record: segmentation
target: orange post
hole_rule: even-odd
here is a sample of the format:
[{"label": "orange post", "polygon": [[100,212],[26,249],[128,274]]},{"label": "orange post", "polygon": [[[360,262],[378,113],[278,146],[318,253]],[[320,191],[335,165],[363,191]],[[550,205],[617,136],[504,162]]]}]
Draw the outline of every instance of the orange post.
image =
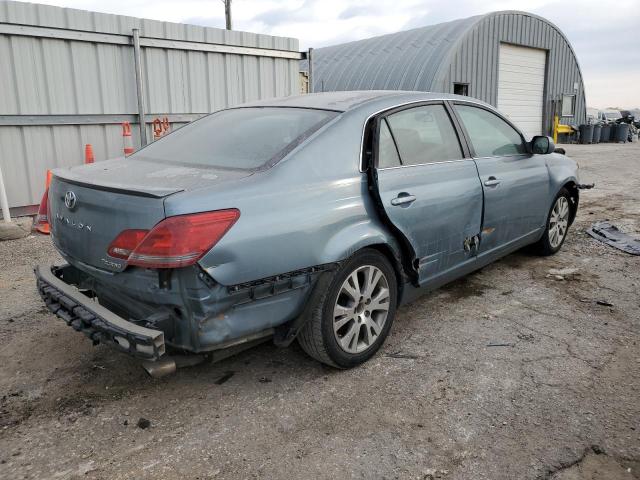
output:
[{"label": "orange post", "polygon": [[46,175],[45,185],[45,189],[48,189],[50,185],[52,177],[52,173],[50,169],[48,169]]},{"label": "orange post", "polygon": [[126,156],[131,155],[134,151],[132,140],[131,129],[129,122],[123,122],[122,125],[123,134],[124,155]]},{"label": "orange post", "polygon": [[95,160],[92,145],[90,144],[86,144],[85,147],[85,164],[95,163],[94,162]]}]

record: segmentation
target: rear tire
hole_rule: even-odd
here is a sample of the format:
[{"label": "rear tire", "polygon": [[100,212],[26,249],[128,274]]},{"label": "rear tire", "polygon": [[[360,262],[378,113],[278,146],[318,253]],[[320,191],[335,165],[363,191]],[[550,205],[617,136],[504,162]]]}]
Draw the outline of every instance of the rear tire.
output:
[{"label": "rear tire", "polygon": [[364,249],[346,261],[334,275],[331,285],[315,306],[311,317],[297,336],[298,342],[306,353],[317,360],[333,367],[346,369],[362,364],[374,355],[384,342],[393,322],[396,310],[398,293],[396,274],[390,262],[384,255],[373,249]]},{"label": "rear tire", "polygon": [[539,241],[532,245],[532,250],[539,255],[546,256],[552,255],[558,252],[564,243],[568,230],[570,222],[572,205],[572,200],[569,192],[566,188],[562,188],[557,195],[550,209],[546,223],[546,227],[542,237]]}]

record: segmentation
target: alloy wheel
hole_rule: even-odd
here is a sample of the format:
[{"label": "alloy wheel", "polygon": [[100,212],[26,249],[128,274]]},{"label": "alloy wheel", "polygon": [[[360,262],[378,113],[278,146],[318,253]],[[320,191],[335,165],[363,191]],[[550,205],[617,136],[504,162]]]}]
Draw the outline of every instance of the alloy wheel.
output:
[{"label": "alloy wheel", "polygon": [[333,326],[334,334],[338,344],[345,352],[353,354],[360,353],[366,350],[374,344],[382,331],[388,316],[390,305],[390,291],[387,279],[383,272],[377,267],[370,265],[365,265],[357,268],[345,279],[338,293],[333,313]]},{"label": "alloy wheel", "polygon": [[559,196],[551,212],[548,235],[550,246],[554,249],[558,248],[562,243],[567,231],[569,215],[569,204],[567,198],[563,196]]}]

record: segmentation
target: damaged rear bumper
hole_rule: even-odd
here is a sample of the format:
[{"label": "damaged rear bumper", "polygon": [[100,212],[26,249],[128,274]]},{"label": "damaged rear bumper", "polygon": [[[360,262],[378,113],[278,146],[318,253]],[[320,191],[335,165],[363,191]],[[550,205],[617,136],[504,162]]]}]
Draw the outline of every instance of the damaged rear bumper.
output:
[{"label": "damaged rear bumper", "polygon": [[77,331],[81,331],[95,343],[101,342],[111,345],[117,349],[139,358],[150,360],[158,360],[165,352],[165,340],[163,331],[147,328],[130,322],[115,314],[95,301],[71,284],[74,280],[65,278],[65,273],[72,277],[74,268],[69,265],[61,266],[38,266],[34,269],[37,280],[37,287],[40,294],[50,311],[56,315]]}]

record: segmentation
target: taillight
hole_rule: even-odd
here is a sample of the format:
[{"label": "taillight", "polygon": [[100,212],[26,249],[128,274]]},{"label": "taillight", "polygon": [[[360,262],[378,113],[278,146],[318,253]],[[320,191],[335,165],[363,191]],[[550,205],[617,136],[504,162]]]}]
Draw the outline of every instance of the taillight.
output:
[{"label": "taillight", "polygon": [[126,260],[144,238],[148,234],[149,230],[135,229],[130,229],[122,231],[111,243],[108,248],[108,254],[113,257],[124,259]]},{"label": "taillight", "polygon": [[43,234],[50,234],[49,212],[48,199],[48,187],[45,191],[40,204],[37,215],[34,222],[34,226],[35,230]]},{"label": "taillight", "polygon": [[120,258],[127,258],[127,264],[149,268],[174,268],[187,266],[195,263],[220,240],[239,218],[240,212],[236,209],[230,209],[169,217],[160,222],[148,233],[144,230],[125,230],[115,239],[109,247],[109,255]]}]

